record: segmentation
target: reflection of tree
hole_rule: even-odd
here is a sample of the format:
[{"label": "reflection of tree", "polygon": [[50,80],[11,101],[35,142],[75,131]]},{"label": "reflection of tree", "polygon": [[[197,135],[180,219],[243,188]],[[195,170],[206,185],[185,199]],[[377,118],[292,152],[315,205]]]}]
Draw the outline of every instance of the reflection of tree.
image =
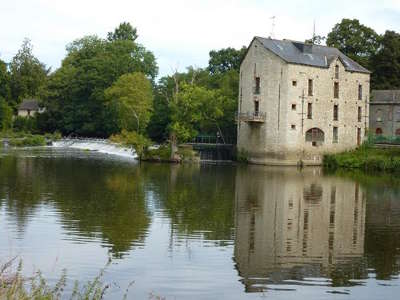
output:
[{"label": "reflection of tree", "polygon": [[363,258],[365,211],[365,199],[363,190],[354,181],[323,177],[320,169],[306,169],[301,172],[291,168],[270,168],[251,166],[238,169],[236,181],[236,214],[235,259],[239,273],[242,277],[247,292],[264,290],[267,285],[275,283],[284,284],[287,279],[304,281],[308,277],[330,277],[332,286],[347,286],[356,284],[351,279],[367,278],[367,269]]},{"label": "reflection of tree", "polygon": [[165,210],[173,225],[178,234],[184,235],[199,231],[204,232],[206,238],[212,240],[226,240],[232,238],[233,219],[234,177],[235,168],[228,166],[224,167],[206,166],[169,166],[153,165],[147,164],[142,166],[142,171],[148,179],[148,181],[153,183],[153,187],[161,203],[160,204]]},{"label": "reflection of tree", "polygon": [[35,171],[41,173],[40,167],[35,160],[19,160],[13,156],[7,156],[0,159],[0,202],[2,198],[4,203],[0,203],[2,205],[6,205],[8,211],[12,211],[15,215],[19,230],[21,233],[23,231],[29,215],[33,215],[40,200],[41,193],[40,188],[41,187],[40,180],[36,176],[32,176],[34,169]]},{"label": "reflection of tree", "polygon": [[78,234],[87,239],[99,237],[110,245],[112,254],[118,257],[129,250],[133,243],[142,243],[150,221],[145,204],[145,193],[139,171],[135,165],[124,166],[120,163],[116,163],[88,160],[65,158],[10,158],[1,159],[0,171],[1,181],[5,187],[2,192],[1,198],[5,198],[10,211],[13,211],[19,220],[26,220],[29,215],[38,204],[47,201],[59,209],[61,218],[61,223],[66,230],[66,234]]}]

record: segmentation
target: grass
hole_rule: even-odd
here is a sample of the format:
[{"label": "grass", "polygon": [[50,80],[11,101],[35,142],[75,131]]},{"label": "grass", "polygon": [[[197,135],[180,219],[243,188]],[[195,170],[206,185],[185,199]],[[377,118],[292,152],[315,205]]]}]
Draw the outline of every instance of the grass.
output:
[{"label": "grass", "polygon": [[400,148],[375,148],[368,145],[364,145],[357,149],[337,154],[330,154],[324,155],[323,164],[326,169],[336,169],[340,168],[347,169],[359,169],[367,171],[380,171],[393,172],[400,171]]},{"label": "grass", "polygon": [[59,132],[51,133],[46,133],[45,135],[33,134],[22,132],[15,132],[10,131],[6,132],[0,132],[0,139],[7,139],[10,146],[15,147],[23,147],[40,146],[44,146],[50,141],[54,141],[58,140],[62,138],[61,134]]},{"label": "grass", "polygon": [[[103,299],[111,285],[107,284],[102,281],[106,268],[111,264],[111,259],[93,280],[87,282],[81,285],[78,281],[76,281],[72,290],[68,295],[66,291],[67,283],[67,274],[66,270],[63,270],[61,277],[54,286],[49,285],[46,280],[40,272],[36,272],[32,277],[27,278],[22,275],[22,262],[19,263],[15,271],[12,270],[16,259],[14,258],[0,267],[0,299],[24,300],[28,299],[43,300],[56,300],[60,299],[81,300],[98,300]],[[125,292],[123,299],[127,299],[127,294],[133,282],[131,282]]]}]

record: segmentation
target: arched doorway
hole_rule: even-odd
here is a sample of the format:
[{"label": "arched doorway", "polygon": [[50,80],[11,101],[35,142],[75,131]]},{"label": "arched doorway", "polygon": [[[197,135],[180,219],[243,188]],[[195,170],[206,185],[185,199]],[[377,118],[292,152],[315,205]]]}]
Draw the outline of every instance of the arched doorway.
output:
[{"label": "arched doorway", "polygon": [[383,132],[381,128],[376,128],[375,134],[378,135],[382,135]]},{"label": "arched doorway", "polygon": [[324,133],[321,129],[317,128],[311,128],[306,132],[305,139],[306,142],[311,142],[313,146],[319,146],[323,144],[324,140]]},{"label": "arched doorway", "polygon": [[400,128],[398,128],[397,130],[396,128],[395,134],[396,136],[400,136]]}]

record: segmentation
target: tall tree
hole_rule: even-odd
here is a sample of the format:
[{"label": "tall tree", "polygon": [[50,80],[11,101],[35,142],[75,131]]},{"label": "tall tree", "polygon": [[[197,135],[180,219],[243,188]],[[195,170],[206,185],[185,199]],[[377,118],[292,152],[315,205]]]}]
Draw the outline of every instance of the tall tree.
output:
[{"label": "tall tree", "polygon": [[0,97],[0,131],[2,131],[10,129],[12,126],[12,121],[13,113],[11,108],[4,99],[5,98]]},{"label": "tall tree", "polygon": [[10,64],[10,85],[11,89],[12,105],[15,109],[17,104],[25,97],[37,97],[41,98],[45,92],[47,76],[50,70],[46,69],[45,65],[38,60],[32,53],[33,48],[29,39],[25,39],[22,44],[21,48],[13,58]]},{"label": "tall tree", "polygon": [[372,79],[372,89],[400,89],[400,34],[393,31],[386,31],[382,39],[382,43],[380,48],[377,54],[373,56],[371,60],[373,68]]},{"label": "tall tree", "polygon": [[336,47],[343,53],[363,66],[367,68],[371,67],[369,60],[377,51],[380,45],[380,36],[372,29],[362,24],[356,19],[351,20],[349,19],[342,19],[342,21],[334,26],[331,32],[328,34],[326,42],[328,46]]},{"label": "tall tree", "polygon": [[87,36],[70,44],[67,48],[67,55],[61,66],[51,77],[49,84],[49,95],[46,100],[47,113],[43,117],[42,124],[46,127],[57,126],[56,128],[65,134],[76,134],[86,136],[96,136],[107,137],[112,134],[119,132],[120,128],[115,120],[118,116],[114,112],[109,110],[105,98],[104,91],[112,85],[121,75],[136,72],[140,72],[153,81],[157,74],[158,70],[154,55],[139,44],[130,39],[119,39],[107,40],[94,36]]},{"label": "tall tree", "polygon": [[109,88],[105,90],[105,97],[108,108],[116,113],[116,120],[119,130],[125,129],[131,131],[135,130],[139,133],[145,130],[149,121],[151,113],[153,96],[151,82],[146,78],[144,74],[136,72],[137,73],[124,74]]},{"label": "tall tree", "polygon": [[223,49],[216,51],[214,50],[210,51],[209,56],[210,56],[208,68],[211,74],[223,73],[230,70],[234,70],[239,71],[241,62],[246,54],[247,48],[243,46],[239,51],[233,48],[229,48]]},{"label": "tall tree", "polygon": [[137,29],[132,26],[129,22],[123,22],[113,31],[115,32],[109,32],[107,36],[109,41],[122,40],[126,40],[135,41],[138,37],[137,33]]},{"label": "tall tree", "polygon": [[10,92],[10,76],[7,65],[4,61],[0,60],[0,97],[2,97],[7,100],[10,100],[11,93]]}]

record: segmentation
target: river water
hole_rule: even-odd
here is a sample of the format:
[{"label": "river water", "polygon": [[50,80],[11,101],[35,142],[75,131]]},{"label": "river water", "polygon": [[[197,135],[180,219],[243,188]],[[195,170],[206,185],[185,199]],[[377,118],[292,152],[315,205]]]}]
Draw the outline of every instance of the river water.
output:
[{"label": "river water", "polygon": [[0,264],[17,255],[23,262],[24,273],[28,275],[40,269],[51,284],[56,282],[65,267],[71,285],[76,280],[82,283],[94,279],[110,258],[112,263],[106,267],[103,281],[110,284],[106,299],[120,299],[130,284],[128,299],[249,299],[396,299],[400,293],[400,182],[395,176],[369,176],[359,173],[324,174],[320,168],[306,168],[302,170],[288,167],[140,164],[131,159],[75,149],[53,148],[39,148],[0,152]]}]

